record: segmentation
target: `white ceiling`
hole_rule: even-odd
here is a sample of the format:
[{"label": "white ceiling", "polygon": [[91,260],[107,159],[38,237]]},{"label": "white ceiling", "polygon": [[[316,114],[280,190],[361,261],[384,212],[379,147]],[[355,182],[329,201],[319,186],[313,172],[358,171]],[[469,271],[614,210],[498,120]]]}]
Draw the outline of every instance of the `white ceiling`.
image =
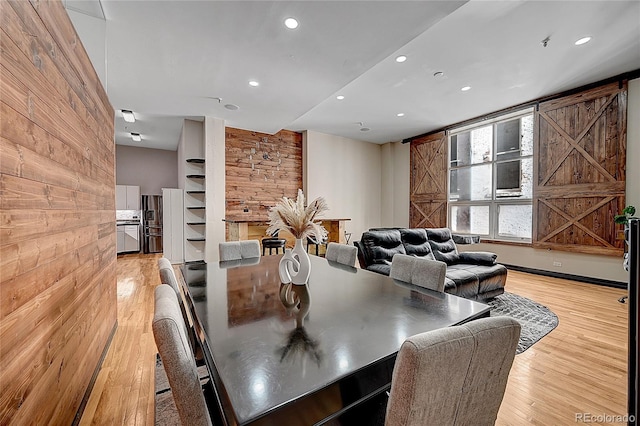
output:
[{"label": "white ceiling", "polygon": [[[105,86],[114,109],[131,109],[136,113],[137,123],[125,125],[120,114],[116,113],[116,143],[175,150],[183,119],[211,116],[225,119],[228,126],[273,134],[282,129],[315,131],[378,143],[397,141],[534,99],[547,96],[640,68],[640,1],[182,1],[66,0],[67,8],[92,16],[106,28],[102,53],[106,78]],[[85,26],[76,28],[92,59],[101,55]],[[300,21],[298,30],[285,29],[282,21],[291,15]],[[575,46],[574,42],[585,35],[594,37],[587,45]],[[142,133],[143,142],[131,142],[130,131]],[[240,106],[236,112],[223,108],[226,103]],[[394,58],[402,53],[408,60],[398,64]],[[249,87],[248,80],[259,80],[260,87]],[[444,71],[444,77],[434,78],[435,71]],[[472,89],[462,93],[459,88],[469,85]],[[540,42],[550,36],[547,48]],[[346,97],[341,102],[335,98],[339,93]]]}]

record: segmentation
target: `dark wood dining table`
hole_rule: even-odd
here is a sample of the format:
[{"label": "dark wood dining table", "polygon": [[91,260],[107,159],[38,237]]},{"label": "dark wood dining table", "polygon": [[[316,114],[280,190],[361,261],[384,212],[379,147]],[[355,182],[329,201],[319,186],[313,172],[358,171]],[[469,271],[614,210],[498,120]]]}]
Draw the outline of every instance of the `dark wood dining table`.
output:
[{"label": "dark wood dining table", "polygon": [[323,258],[311,256],[311,275],[307,286],[282,286],[278,272],[280,254],[248,260],[203,264],[186,264],[182,267],[186,292],[215,390],[215,404],[223,423],[228,425],[271,424],[287,425],[332,424],[373,424],[375,419],[366,418],[384,416],[384,406],[395,358],[402,343],[409,336],[458,324],[489,315],[488,305],[443,293],[439,293],[393,280],[387,276],[330,262]]}]

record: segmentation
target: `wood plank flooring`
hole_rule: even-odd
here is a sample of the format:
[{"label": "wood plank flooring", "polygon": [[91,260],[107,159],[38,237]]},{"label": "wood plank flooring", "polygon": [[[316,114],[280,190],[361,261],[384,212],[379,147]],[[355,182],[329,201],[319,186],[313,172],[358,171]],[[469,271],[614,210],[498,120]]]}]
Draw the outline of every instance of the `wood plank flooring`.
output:
[{"label": "wood plank flooring", "polygon": [[[602,417],[626,414],[627,305],[616,301],[627,291],[588,284],[510,271],[506,290],[532,299],[548,307],[559,316],[559,326],[535,345],[515,358],[506,392],[496,424],[501,426],[532,425],[563,425],[576,424],[576,416],[581,414]],[[154,371],[156,350],[151,328],[153,312],[153,290],[158,282],[157,260],[160,255],[126,255],[118,257],[118,327],[81,420],[80,425],[154,425]],[[617,424],[603,421],[590,424]]]}]

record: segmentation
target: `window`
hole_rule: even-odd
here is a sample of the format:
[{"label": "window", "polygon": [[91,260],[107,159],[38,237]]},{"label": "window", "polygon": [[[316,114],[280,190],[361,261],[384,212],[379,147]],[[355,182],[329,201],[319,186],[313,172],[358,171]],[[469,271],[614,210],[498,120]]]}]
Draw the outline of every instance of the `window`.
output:
[{"label": "window", "polygon": [[533,113],[530,110],[451,132],[449,136],[449,224],[453,232],[477,234],[491,239],[525,241],[531,241],[532,229],[533,127]]}]

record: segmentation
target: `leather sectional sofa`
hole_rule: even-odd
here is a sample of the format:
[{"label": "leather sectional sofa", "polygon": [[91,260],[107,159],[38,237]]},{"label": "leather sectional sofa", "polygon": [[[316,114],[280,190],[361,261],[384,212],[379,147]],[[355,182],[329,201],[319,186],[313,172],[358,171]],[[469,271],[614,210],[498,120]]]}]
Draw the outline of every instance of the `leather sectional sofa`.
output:
[{"label": "leather sectional sofa", "polygon": [[423,228],[375,228],[363,233],[361,240],[353,242],[359,248],[358,255],[361,268],[382,274],[389,275],[393,256],[397,253],[417,256],[441,261],[447,264],[445,283],[445,292],[473,300],[487,300],[503,293],[507,275],[506,267],[495,262],[497,255],[489,252],[458,252],[457,247],[450,230],[446,228],[437,228],[433,229]]}]

